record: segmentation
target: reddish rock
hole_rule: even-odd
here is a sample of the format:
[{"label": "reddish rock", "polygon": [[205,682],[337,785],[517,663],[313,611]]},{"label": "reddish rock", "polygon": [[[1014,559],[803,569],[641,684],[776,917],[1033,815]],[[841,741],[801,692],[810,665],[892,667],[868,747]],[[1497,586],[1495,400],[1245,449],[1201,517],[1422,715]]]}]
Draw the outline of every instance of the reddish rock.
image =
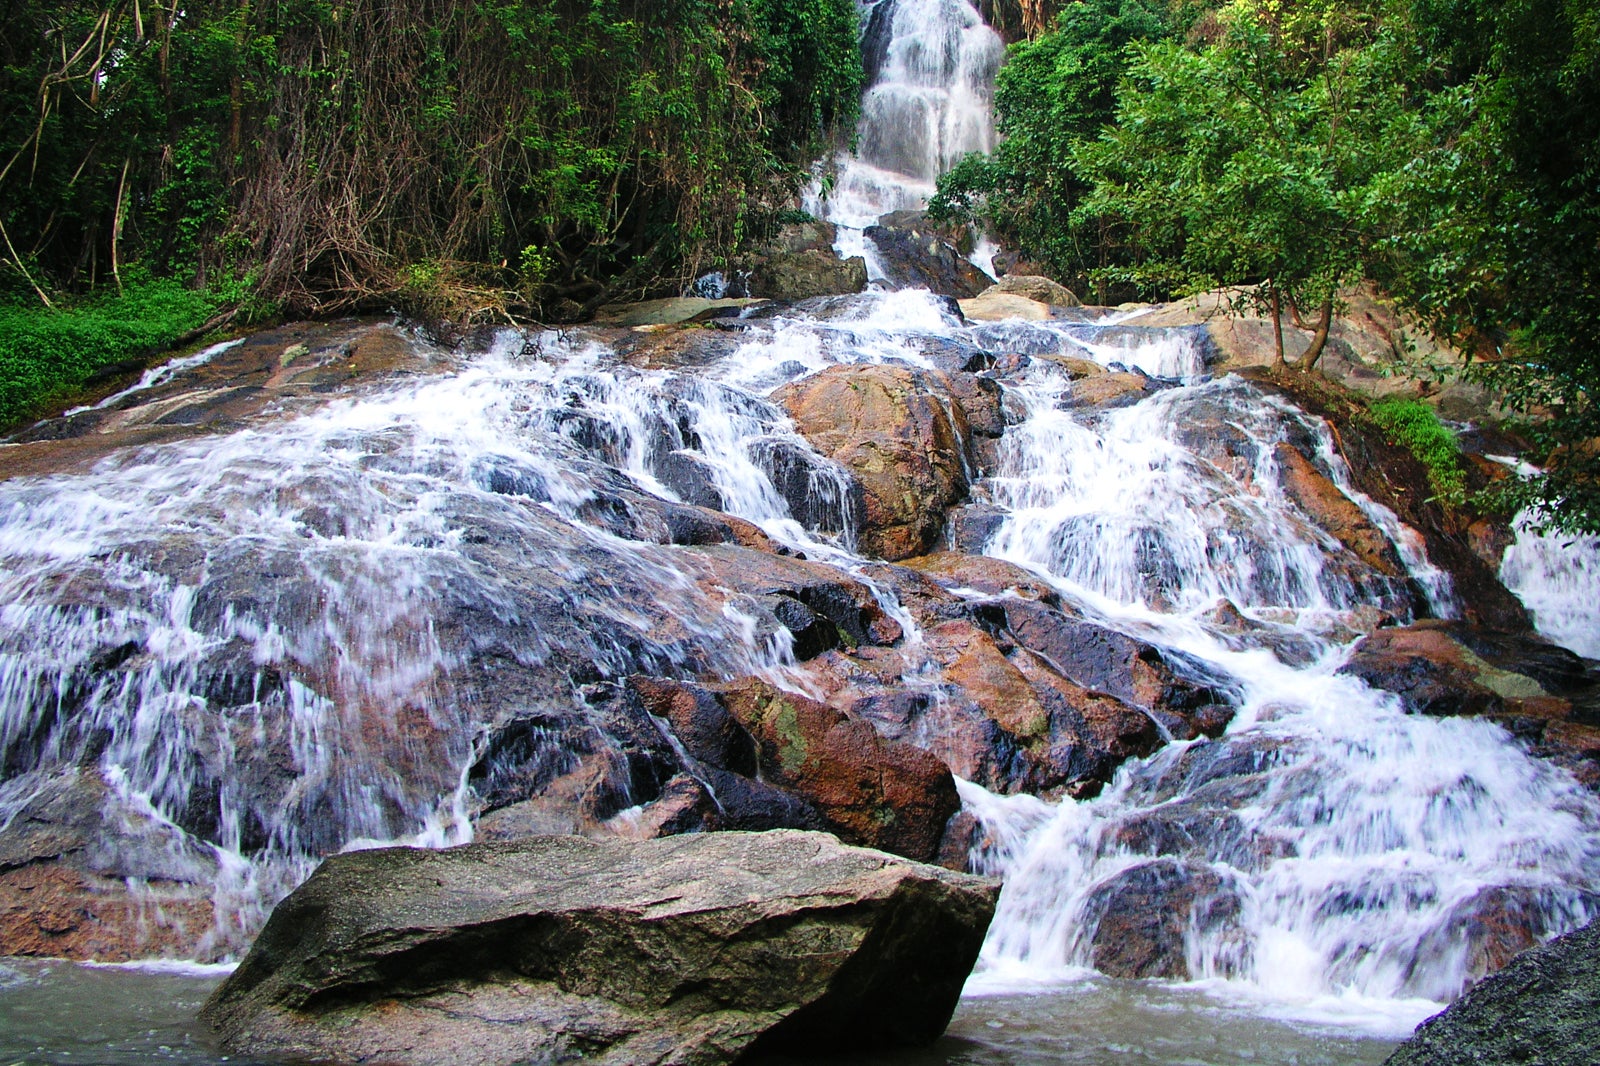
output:
[{"label": "reddish rock", "polygon": [[905,560],[904,565],[932,578],[945,588],[966,588],[991,596],[1014,593],[1025,599],[1035,600],[1059,607],[1060,597],[1053,587],[1033,573],[1019,566],[993,557],[955,552],[941,552]]},{"label": "reddish rock", "polygon": [[950,771],[934,755],[909,745],[886,741],[869,724],[816,701],[777,689],[752,677],[719,688],[727,710],[758,740],[763,779],[801,794],[817,808],[829,826],[847,842],[871,847],[923,861],[936,860],[946,823],[961,806]]},{"label": "reddish rock", "polygon": [[789,412],[801,434],[820,452],[843,464],[859,481],[865,494],[859,546],[864,553],[895,561],[924,553],[932,544],[943,526],[945,509],[965,498],[968,488],[965,451],[969,430],[963,406],[949,398],[950,390],[941,373],[881,365],[839,365],[779,390],[772,398]]},{"label": "reddish rock", "polygon": [[1123,406],[1133,403],[1149,394],[1150,390],[1148,379],[1138,373],[1109,372],[1097,375],[1086,376],[1074,381],[1067,400],[1075,407],[1102,407]]},{"label": "reddish rock", "polygon": [[1275,451],[1283,487],[1288,496],[1321,528],[1335,538],[1371,568],[1388,577],[1404,577],[1406,570],[1386,535],[1308,459],[1288,443],[1280,443]]}]

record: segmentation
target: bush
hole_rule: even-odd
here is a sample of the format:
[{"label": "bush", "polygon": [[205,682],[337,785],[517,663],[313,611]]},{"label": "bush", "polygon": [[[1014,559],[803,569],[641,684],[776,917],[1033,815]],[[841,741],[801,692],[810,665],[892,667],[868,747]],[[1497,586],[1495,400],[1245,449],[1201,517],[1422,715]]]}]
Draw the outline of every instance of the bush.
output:
[{"label": "bush", "polygon": [[10,425],[43,413],[46,407],[78,392],[96,372],[129,359],[157,352],[206,322],[220,301],[217,294],[190,290],[171,280],[145,279],[127,285],[123,293],[84,300],[74,306],[51,309],[15,298],[0,303],[0,426]]},{"label": "bush", "polygon": [[1437,498],[1459,505],[1465,501],[1466,482],[1459,444],[1451,431],[1442,424],[1432,409],[1416,400],[1390,399],[1378,402],[1371,407],[1369,413],[1390,441],[1406,448],[1424,465]]}]

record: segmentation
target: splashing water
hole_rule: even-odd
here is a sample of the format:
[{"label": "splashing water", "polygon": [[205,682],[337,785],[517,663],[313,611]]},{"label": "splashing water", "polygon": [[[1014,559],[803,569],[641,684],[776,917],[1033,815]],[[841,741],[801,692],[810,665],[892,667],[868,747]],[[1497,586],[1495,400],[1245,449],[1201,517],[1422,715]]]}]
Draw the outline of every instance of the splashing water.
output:
[{"label": "splashing water", "polygon": [[[1455,609],[1448,582],[1392,513],[1353,491],[1324,424],[1234,378],[1183,385],[1123,409],[1083,415],[1069,407],[1072,385],[1047,362],[1017,389],[1028,415],[1003,441],[1000,470],[985,488],[1007,515],[988,550],[1050,577],[1065,595],[1128,630],[1191,653],[1239,681],[1246,696],[1224,738],[1170,746],[1143,763],[1128,764],[1101,798],[1046,810],[1037,801],[1003,800],[966,785],[963,800],[990,830],[978,863],[1007,880],[974,990],[1056,982],[1096,969],[1195,980],[1264,1011],[1400,1035],[1510,953],[1600,915],[1600,804],[1565,773],[1528,757],[1495,724],[1406,716],[1391,698],[1335,672],[1346,652],[1337,619],[1375,606],[1404,619],[1415,608],[1446,617]],[[1289,439],[1320,459],[1324,474],[1389,537],[1410,581],[1339,566],[1335,548],[1281,488],[1276,456]],[[1287,624],[1302,642],[1299,658],[1270,653],[1270,628]],[[1172,959],[1159,966],[1139,950],[1164,945]],[[1259,641],[1238,641],[1241,616]],[[1219,620],[1219,600],[1237,609]]]},{"label": "splashing water", "polygon": [[1517,538],[1502,557],[1500,579],[1527,607],[1539,632],[1589,659],[1600,659],[1600,537],[1590,536],[1534,533],[1526,517],[1521,515],[1513,524]]}]

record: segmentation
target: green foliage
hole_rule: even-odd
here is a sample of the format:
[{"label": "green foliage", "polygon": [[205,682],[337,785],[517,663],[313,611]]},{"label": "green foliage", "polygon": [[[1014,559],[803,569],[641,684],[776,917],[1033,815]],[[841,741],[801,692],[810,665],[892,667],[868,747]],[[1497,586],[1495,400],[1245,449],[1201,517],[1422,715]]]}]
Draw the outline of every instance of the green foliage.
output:
[{"label": "green foliage", "polygon": [[1455,436],[1439,419],[1430,407],[1416,400],[1393,398],[1374,403],[1369,410],[1370,416],[1391,442],[1406,448],[1424,465],[1435,493],[1439,498],[1458,505],[1466,499],[1466,483],[1460,448]]},{"label": "green foliage", "polygon": [[12,424],[42,412],[46,404],[72,396],[99,370],[158,351],[205,323],[223,296],[189,290],[171,279],[131,278],[122,295],[105,294],[54,310],[16,296],[0,300],[0,426]]},{"label": "green foliage", "polygon": [[[261,298],[302,313],[386,302],[414,285],[408,263],[449,263],[487,303],[523,300],[535,313],[577,313],[598,300],[680,279],[727,250],[789,197],[821,143],[852,124],[861,79],[854,0],[197,0],[171,9],[99,0],[45,0],[0,8],[0,220],[16,251],[0,247],[26,288],[90,290],[130,262],[205,285],[221,277],[252,277]],[[540,270],[530,270],[523,251],[540,249]]]},{"label": "green foliage", "polygon": [[1088,0],[1066,6],[1055,29],[1034,41],[1014,45],[996,83],[996,115],[1003,139],[992,156],[970,155],[942,178],[929,210],[936,216],[980,220],[1064,277],[1081,277],[1091,270],[1134,261],[1138,254],[1112,220],[1081,207],[1093,184],[1080,169],[1078,151],[1115,117],[1116,90],[1136,43],[1168,39],[1177,27],[1160,0]]},{"label": "green foliage", "polygon": [[1600,31],[1600,17],[1586,0],[1414,0],[1410,5],[1420,37],[1445,66],[1425,88],[1437,147],[1414,161],[1390,191],[1391,221],[1382,280],[1441,332],[1481,358],[1471,372],[1499,392],[1504,403],[1527,414],[1545,472],[1529,481],[1504,485],[1495,494],[1502,506],[1533,508],[1543,524],[1569,531],[1600,532],[1600,410],[1592,393],[1600,376]]}]

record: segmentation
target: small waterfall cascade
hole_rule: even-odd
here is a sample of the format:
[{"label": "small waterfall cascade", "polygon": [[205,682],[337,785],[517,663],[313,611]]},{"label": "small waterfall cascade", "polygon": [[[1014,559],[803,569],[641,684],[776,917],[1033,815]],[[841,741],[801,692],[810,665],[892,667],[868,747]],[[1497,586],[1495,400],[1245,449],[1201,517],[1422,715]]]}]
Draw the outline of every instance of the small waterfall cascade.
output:
[{"label": "small waterfall cascade", "polygon": [[837,155],[831,187],[815,186],[807,195],[806,210],[841,227],[836,248],[842,257],[865,255],[872,279],[884,276],[870,242],[860,233],[888,212],[920,209],[933,194],[937,178],[969,153],[990,151],[995,138],[992,110],[994,77],[1005,54],[1002,40],[984,22],[971,0],[871,0],[860,4],[864,53],[870,85],[863,97],[857,150]]},{"label": "small waterfall cascade", "polygon": [[1516,539],[1503,556],[1500,573],[1501,580],[1527,607],[1538,630],[1550,639],[1589,659],[1600,659],[1600,537],[1592,536],[1535,533],[1524,515],[1515,522]]},{"label": "small waterfall cascade", "polygon": [[[1176,744],[1124,770],[1100,798],[1052,806],[964,786],[965,801],[991,831],[975,861],[1007,882],[974,987],[1004,989],[1070,979],[1098,968],[1199,980],[1276,1012],[1401,1034],[1528,941],[1576,927],[1600,914],[1600,804],[1566,774],[1521,753],[1498,726],[1483,721],[1430,719],[1402,713],[1392,698],[1338,673],[1360,614],[1377,608],[1406,621],[1409,605],[1448,618],[1454,605],[1449,585],[1394,516],[1353,490],[1321,423],[1233,378],[1191,381],[1129,407],[1085,416],[1065,405],[1072,387],[1056,369],[1044,364],[1012,393],[1026,403],[1026,417],[1004,438],[1000,466],[985,488],[1007,515],[988,551],[1049,576],[1064,594],[1126,629],[1187,651],[1237,680],[1245,695],[1241,712],[1222,739]],[[1390,536],[1414,587],[1340,569],[1298,507],[1277,488],[1277,444],[1299,437],[1336,485]],[[1507,573],[1530,601],[1587,560],[1526,537],[1507,559]],[[1142,971],[1137,947],[1163,939],[1184,961],[1165,971]],[[1546,616],[1563,626],[1580,610],[1552,593]],[[1525,939],[1499,939],[1513,925]]]}]

